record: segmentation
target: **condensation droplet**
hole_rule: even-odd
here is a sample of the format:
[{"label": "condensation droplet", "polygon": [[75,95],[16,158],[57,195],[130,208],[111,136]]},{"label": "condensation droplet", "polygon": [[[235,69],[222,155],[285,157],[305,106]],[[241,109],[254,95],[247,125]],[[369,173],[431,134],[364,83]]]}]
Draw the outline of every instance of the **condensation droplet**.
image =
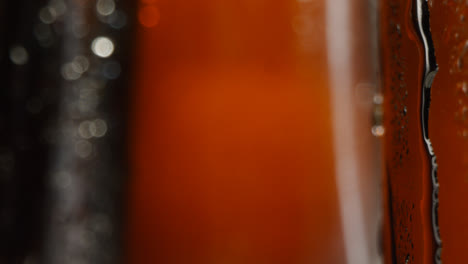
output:
[{"label": "condensation droplet", "polygon": [[61,71],[62,77],[66,80],[72,81],[75,80],[79,79],[81,77],[81,73],[76,69],[77,67],[73,63],[67,63],[63,65],[62,64]]},{"label": "condensation droplet", "polygon": [[88,121],[84,121],[82,122],[81,122],[78,128],[78,132],[81,137],[85,139],[89,139],[92,138],[93,134],[92,136],[91,130],[92,122]]},{"label": "condensation droplet", "polygon": [[401,36],[401,28],[400,24],[396,24],[396,31],[399,36]]},{"label": "condensation droplet", "polygon": [[10,59],[14,64],[19,65],[23,65],[27,63],[29,58],[28,52],[27,51],[24,47],[20,46],[15,46],[11,48],[9,54]]},{"label": "condensation droplet", "polygon": [[85,56],[79,55],[80,56],[76,56],[72,62],[72,65],[75,71],[81,74],[82,74],[88,70],[89,68],[89,61]]},{"label": "condensation droplet", "polygon": [[383,103],[384,98],[382,94],[378,93],[374,95],[373,100],[374,104],[375,104],[379,105]]},{"label": "condensation droplet", "polygon": [[62,0],[52,0],[49,6],[54,10],[56,15],[59,16],[60,16],[64,15],[67,10],[67,7],[64,1]]},{"label": "condensation droplet", "polygon": [[385,132],[385,130],[383,126],[381,125],[376,125],[372,127],[371,131],[374,136],[379,137],[383,136]]},{"label": "condensation droplet", "polygon": [[75,150],[76,154],[82,158],[86,158],[90,156],[92,152],[93,148],[93,145],[87,140],[78,140],[75,144]]},{"label": "condensation droplet", "polygon": [[96,9],[99,14],[105,16],[107,16],[111,14],[115,11],[115,2],[112,0],[98,0],[96,5]]},{"label": "condensation droplet", "polygon": [[467,82],[463,81],[464,82],[458,82],[457,85],[457,90],[458,90],[466,95],[468,95],[468,86]]},{"label": "condensation droplet", "polygon": [[93,136],[99,138],[99,137],[103,137],[107,132],[107,128],[108,129],[106,121],[105,121],[101,119],[96,119],[93,123],[94,127],[92,128],[94,128],[91,132]]},{"label": "condensation droplet", "polygon": [[46,24],[51,24],[56,21],[57,15],[55,9],[54,9],[50,7],[43,7],[45,8],[41,8],[39,12],[39,18],[41,21],[42,22]]},{"label": "condensation droplet", "polygon": [[100,36],[96,38],[92,41],[91,48],[94,54],[100,57],[105,58],[111,56],[114,51],[114,45],[112,41],[109,38]]}]

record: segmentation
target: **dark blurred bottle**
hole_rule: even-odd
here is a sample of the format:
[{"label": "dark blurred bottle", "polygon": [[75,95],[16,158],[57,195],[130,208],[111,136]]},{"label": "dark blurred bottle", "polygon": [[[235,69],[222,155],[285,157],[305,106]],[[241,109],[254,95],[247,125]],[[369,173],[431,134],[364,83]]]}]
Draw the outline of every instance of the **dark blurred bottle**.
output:
[{"label": "dark blurred bottle", "polygon": [[126,147],[127,65],[133,9],[133,1],[98,0],[94,1],[59,0],[20,0],[16,1],[0,1],[0,78],[2,82],[0,90],[0,263],[87,263],[114,264],[120,262],[122,183],[126,175]]}]

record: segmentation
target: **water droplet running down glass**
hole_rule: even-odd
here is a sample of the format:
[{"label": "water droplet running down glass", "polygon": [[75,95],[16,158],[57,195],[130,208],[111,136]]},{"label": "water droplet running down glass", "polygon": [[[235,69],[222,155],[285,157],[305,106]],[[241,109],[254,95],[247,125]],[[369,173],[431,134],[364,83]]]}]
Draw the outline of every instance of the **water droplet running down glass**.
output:
[{"label": "water droplet running down glass", "polygon": [[441,245],[438,224],[438,186],[436,173],[438,169],[429,136],[429,130],[431,87],[437,68],[429,25],[429,13],[427,1],[408,1],[390,0],[381,2],[381,44],[381,52],[383,79],[384,100],[385,152],[386,182],[388,190],[387,198],[386,259],[387,263],[438,263]]}]

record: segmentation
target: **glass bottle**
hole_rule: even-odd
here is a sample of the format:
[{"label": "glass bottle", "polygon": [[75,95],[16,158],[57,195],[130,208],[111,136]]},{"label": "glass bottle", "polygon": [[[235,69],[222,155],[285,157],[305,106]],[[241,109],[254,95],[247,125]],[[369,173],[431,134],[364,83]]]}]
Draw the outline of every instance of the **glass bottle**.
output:
[{"label": "glass bottle", "polygon": [[376,82],[375,57],[375,18],[371,14],[374,7],[366,1],[356,0],[271,1],[261,0],[222,1],[140,0],[138,10],[139,27],[136,36],[133,107],[131,113],[131,182],[127,239],[127,263],[348,263],[352,264],[379,263],[378,238],[380,201],[378,140],[371,136],[373,103]]}]

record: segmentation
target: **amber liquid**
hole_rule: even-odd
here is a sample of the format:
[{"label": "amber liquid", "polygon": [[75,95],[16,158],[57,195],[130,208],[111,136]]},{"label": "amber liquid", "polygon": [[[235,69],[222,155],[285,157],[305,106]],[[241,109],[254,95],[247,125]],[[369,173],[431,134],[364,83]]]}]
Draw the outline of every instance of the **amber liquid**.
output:
[{"label": "amber liquid", "polygon": [[468,30],[465,18],[468,14],[468,7],[465,2],[457,1],[434,1],[430,3],[431,19],[431,27],[434,38],[435,50],[439,67],[439,71],[434,81],[432,96],[430,131],[439,166],[440,199],[439,218],[440,232],[443,243],[442,250],[442,259],[444,263],[464,263],[468,261],[468,205],[468,144],[468,67],[468,61],[466,43],[468,36]]},{"label": "amber liquid", "polygon": [[[127,243],[127,263],[198,263],[202,264],[237,263],[249,264],[296,263],[345,263],[343,235],[336,184],[330,98],[324,25],[325,2],[271,1],[264,0],[212,1],[161,0],[140,2],[140,22],[134,87],[135,91],[131,137],[132,170]],[[358,153],[360,159],[370,156],[371,143],[364,140]],[[373,176],[371,169],[359,175],[366,186],[375,182],[364,178]],[[376,207],[371,197],[364,207]],[[364,195],[374,197],[373,188]],[[374,213],[369,211],[366,215],[373,219]],[[370,136],[370,128],[363,127]]]}]

